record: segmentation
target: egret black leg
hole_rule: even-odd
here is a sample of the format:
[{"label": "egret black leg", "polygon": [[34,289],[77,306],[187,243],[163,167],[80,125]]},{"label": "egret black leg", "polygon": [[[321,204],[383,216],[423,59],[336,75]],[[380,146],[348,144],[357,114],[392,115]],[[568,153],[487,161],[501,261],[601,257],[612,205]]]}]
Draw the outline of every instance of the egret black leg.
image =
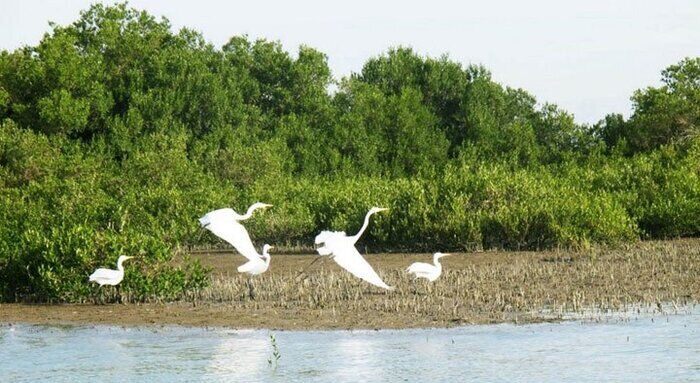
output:
[{"label": "egret black leg", "polygon": [[248,283],[249,297],[251,300],[255,300],[254,288],[252,280],[253,279],[249,277],[248,279]]}]

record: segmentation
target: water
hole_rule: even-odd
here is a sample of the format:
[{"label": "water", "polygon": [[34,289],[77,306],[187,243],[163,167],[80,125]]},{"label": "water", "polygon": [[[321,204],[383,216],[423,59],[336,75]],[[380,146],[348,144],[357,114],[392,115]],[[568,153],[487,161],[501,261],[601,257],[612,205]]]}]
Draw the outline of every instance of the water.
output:
[{"label": "water", "polygon": [[473,326],[451,329],[362,331],[292,331],[274,332],[281,356],[277,368],[272,368],[268,361],[273,353],[268,331],[159,327],[126,328],[101,326],[64,327],[19,325],[0,326],[0,382],[124,382],[128,381],[169,382],[207,381],[211,382],[256,381],[290,382],[294,381],[329,382],[396,381],[417,382],[434,381],[547,382],[576,381],[700,382],[700,306],[685,314],[666,316],[645,316],[623,320],[607,320],[601,323],[575,321],[551,324],[516,325],[509,324]]}]

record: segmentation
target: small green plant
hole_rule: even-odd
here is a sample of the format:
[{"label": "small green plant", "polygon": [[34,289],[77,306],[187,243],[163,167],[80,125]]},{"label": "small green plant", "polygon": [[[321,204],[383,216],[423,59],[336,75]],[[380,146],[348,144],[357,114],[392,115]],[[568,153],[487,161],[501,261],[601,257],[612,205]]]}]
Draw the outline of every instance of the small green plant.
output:
[{"label": "small green plant", "polygon": [[272,353],[270,357],[268,359],[268,364],[271,368],[276,369],[278,364],[278,362],[281,357],[281,356],[274,334],[269,333],[269,337],[272,349]]}]

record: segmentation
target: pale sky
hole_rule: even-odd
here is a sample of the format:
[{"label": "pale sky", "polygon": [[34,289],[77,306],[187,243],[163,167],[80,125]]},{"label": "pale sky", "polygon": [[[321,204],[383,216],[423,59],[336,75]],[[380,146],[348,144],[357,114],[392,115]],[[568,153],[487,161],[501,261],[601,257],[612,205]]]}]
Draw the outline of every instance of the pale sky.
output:
[{"label": "pale sky", "polygon": [[[410,46],[421,54],[436,57],[446,53],[454,60],[465,64],[483,64],[491,70],[495,79],[503,84],[528,90],[541,102],[554,102],[575,115],[576,121],[593,123],[612,111],[629,115],[631,105],[629,98],[635,89],[659,85],[660,71],[685,57],[700,55],[700,0],[603,0],[573,1],[559,0],[401,1],[359,0],[335,4],[330,1],[255,1],[231,2],[203,0],[131,0],[129,5],[169,19],[175,29],[186,26],[201,32],[208,41],[220,48],[231,36],[243,34],[280,41],[289,52],[296,53],[299,44],[309,45],[327,54],[330,66],[336,78],[360,71],[364,62],[394,46]],[[48,21],[66,24],[76,20],[80,11],[96,1],[69,0],[0,0],[0,50],[36,44],[48,29]]]}]

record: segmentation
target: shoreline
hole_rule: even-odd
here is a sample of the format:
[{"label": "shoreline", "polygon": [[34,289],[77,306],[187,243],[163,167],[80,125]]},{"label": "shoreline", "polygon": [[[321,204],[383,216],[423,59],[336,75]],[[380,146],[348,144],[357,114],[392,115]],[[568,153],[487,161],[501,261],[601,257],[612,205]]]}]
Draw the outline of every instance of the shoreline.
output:
[{"label": "shoreline", "polygon": [[231,254],[207,254],[195,256],[212,269],[210,287],[188,295],[184,300],[171,303],[85,304],[33,304],[11,303],[0,304],[0,320],[1,324],[149,326],[219,327],[232,329],[323,330],[446,328],[476,324],[557,322],[582,318],[569,318],[593,309],[603,312],[620,312],[637,306],[653,310],[663,304],[676,308],[698,304],[700,298],[700,239],[642,242],[620,249],[599,248],[577,251],[459,253],[443,259],[444,275],[433,284],[412,282],[402,271],[411,262],[429,260],[430,254],[373,254],[366,257],[389,284],[398,287],[394,292],[385,292],[358,280],[341,270],[330,260],[319,262],[299,279],[299,272],[315,257],[311,255],[273,255],[270,271],[254,279],[255,299],[248,297],[247,278],[235,272],[235,267],[242,262],[242,257]]},{"label": "shoreline", "polygon": [[[361,325],[348,326],[323,324],[318,326],[299,325],[292,321],[281,327],[261,326],[260,323],[245,325],[245,320],[236,324],[226,323],[224,319],[205,319],[182,303],[156,304],[114,304],[99,306],[88,304],[0,304],[0,310],[10,309],[13,313],[9,315],[0,314],[0,327],[9,327],[17,325],[61,327],[113,327],[146,329],[151,328],[155,329],[171,327],[178,327],[194,329],[248,331],[390,331],[425,329],[447,329],[472,326],[483,326],[504,324],[519,325],[571,322],[594,322],[621,321],[664,317],[682,315],[688,315],[700,305],[698,301],[684,303],[678,307],[671,309],[672,302],[662,302],[667,309],[659,311],[651,305],[639,308],[635,305],[610,311],[590,313],[564,312],[556,315],[549,313],[542,315],[514,315],[509,319],[468,322],[459,322],[444,324],[433,324],[414,322],[401,326],[366,327]],[[149,315],[141,313],[136,319],[105,318],[100,320],[93,316],[108,313],[132,314],[133,309],[140,310],[145,308],[152,314],[173,314],[177,317],[185,313],[190,317],[158,322],[150,319]],[[207,315],[219,312],[217,308],[209,307],[203,311]],[[46,310],[52,311],[51,315],[41,314]],[[258,319],[255,314],[249,319]],[[11,317],[17,320],[4,320]]]}]

